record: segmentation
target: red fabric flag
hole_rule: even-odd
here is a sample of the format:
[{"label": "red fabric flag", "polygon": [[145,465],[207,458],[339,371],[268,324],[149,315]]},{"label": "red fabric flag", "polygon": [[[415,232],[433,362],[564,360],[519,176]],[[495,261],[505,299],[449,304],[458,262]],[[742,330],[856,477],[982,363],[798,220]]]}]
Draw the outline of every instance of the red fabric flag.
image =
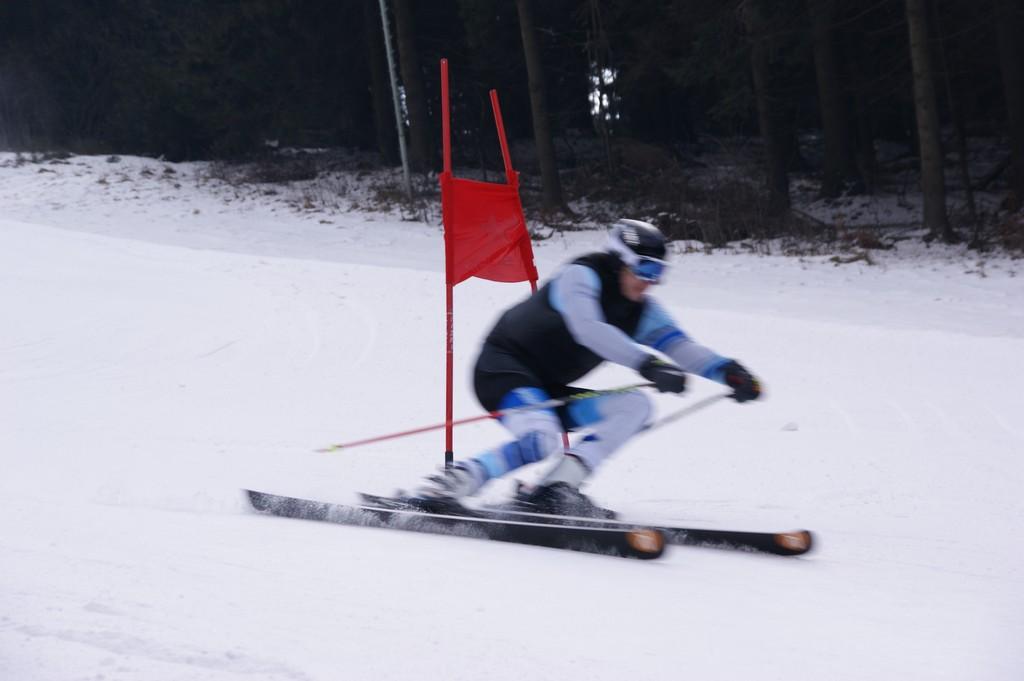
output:
[{"label": "red fabric flag", "polygon": [[441,176],[442,208],[447,254],[446,276],[448,284],[455,285],[473,276],[499,282],[535,281],[538,277],[533,261],[531,243],[520,203],[517,183],[499,184],[456,178],[446,173]]}]

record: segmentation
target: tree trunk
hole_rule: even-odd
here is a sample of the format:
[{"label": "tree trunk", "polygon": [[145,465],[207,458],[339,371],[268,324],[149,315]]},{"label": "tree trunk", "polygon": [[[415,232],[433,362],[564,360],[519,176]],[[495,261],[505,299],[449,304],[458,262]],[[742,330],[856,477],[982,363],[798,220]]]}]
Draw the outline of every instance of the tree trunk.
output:
[{"label": "tree trunk", "polygon": [[[849,69],[853,92],[853,117],[854,147],[853,156],[857,175],[863,186],[863,191],[870,194],[875,191],[877,171],[877,160],[874,141],[874,120],[872,114],[872,99],[870,93],[869,69],[867,63],[868,55],[859,42],[848,41],[844,43],[843,60]],[[863,17],[855,20],[847,29],[851,35],[862,35],[867,29]]]},{"label": "tree trunk", "polygon": [[534,25],[531,0],[516,0],[528,78],[533,128],[542,181],[542,201],[543,209],[548,212],[565,210],[565,206],[559,177],[549,119],[542,59]]},{"label": "tree trunk", "polygon": [[420,69],[416,44],[416,35],[414,14],[411,0],[394,0],[394,7],[399,58],[399,64],[404,92],[406,109],[409,117],[410,161],[415,170],[424,171],[429,169],[433,162],[428,112],[424,90],[422,73]]},{"label": "tree trunk", "polygon": [[[616,166],[612,146],[612,130],[609,122],[614,113],[614,93],[605,94],[605,72],[611,65],[610,49],[607,33],[604,27],[600,4],[600,0],[588,0],[589,18],[587,48],[587,57],[591,71],[591,78],[596,78],[600,85],[592,95],[597,97],[598,103],[592,103],[592,122],[602,143],[606,167],[609,177],[615,176]],[[607,95],[608,104],[606,109],[604,101]]]},{"label": "tree trunk", "polygon": [[370,74],[370,92],[378,150],[387,164],[395,166],[399,161],[393,110],[390,98],[390,88],[381,30],[381,25],[378,0],[364,0],[363,6],[364,22],[364,33],[366,45],[366,56]]},{"label": "tree trunk", "polygon": [[954,75],[941,16],[937,16],[936,23],[940,52],[941,71],[945,74],[945,88],[949,113],[955,130],[955,142],[961,181],[967,204],[969,218],[973,233],[971,244],[976,247],[980,245],[980,227],[970,175],[967,140],[967,126],[962,105],[963,98],[959,78]]},{"label": "tree trunk", "polygon": [[856,129],[855,162],[858,174],[863,185],[863,191],[869,194],[873,193],[875,189],[878,162],[875,151],[874,136],[871,114],[871,106],[867,91],[862,81],[858,80],[855,97],[856,123]]},{"label": "tree trunk", "polygon": [[770,80],[770,64],[766,20],[761,0],[746,0],[742,6],[742,13],[751,42],[751,65],[759,125],[765,148],[769,197],[769,215],[780,216],[789,210],[790,204],[788,175],[786,169],[786,144],[784,127],[779,121],[778,104],[772,96]]},{"label": "tree trunk", "polygon": [[913,76],[913,87],[920,157],[921,185],[924,207],[924,225],[929,231],[928,238],[939,238],[948,243],[954,243],[956,239],[948,220],[946,209],[943,159],[933,73],[930,50],[926,0],[906,0],[906,11]]},{"label": "tree trunk", "polygon": [[1007,127],[1010,141],[1011,159],[1011,184],[1010,209],[1015,210],[1024,205],[1024,51],[1020,46],[1021,35],[1024,30],[1024,21],[1017,0],[998,0],[997,29],[1004,95],[1007,112]]},{"label": "tree trunk", "polygon": [[824,150],[821,196],[833,198],[839,195],[846,180],[850,179],[853,167],[850,140],[850,132],[841,82],[838,55],[833,36],[834,0],[808,0],[808,7],[812,20],[813,48],[819,104],[823,134]]}]

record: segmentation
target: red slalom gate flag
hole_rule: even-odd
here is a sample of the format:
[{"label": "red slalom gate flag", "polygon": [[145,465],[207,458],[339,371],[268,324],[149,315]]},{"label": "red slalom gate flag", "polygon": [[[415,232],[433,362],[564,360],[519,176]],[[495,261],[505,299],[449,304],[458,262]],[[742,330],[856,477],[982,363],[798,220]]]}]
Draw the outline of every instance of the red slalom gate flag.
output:
[{"label": "red slalom gate flag", "polygon": [[535,291],[538,276],[533,259],[532,247],[518,192],[518,175],[513,169],[497,96],[493,89],[490,94],[506,177],[506,183],[489,183],[453,177],[451,165],[450,112],[447,60],[441,59],[443,170],[440,177],[445,244],[447,329],[446,358],[446,465],[453,461],[453,424],[454,306],[453,288],[472,276],[498,282],[529,281]]},{"label": "red slalom gate flag", "polygon": [[446,283],[453,286],[473,276],[500,282],[536,281],[538,277],[533,261],[532,248],[518,192],[518,174],[513,170],[497,94],[493,89],[490,96],[505,169],[506,183],[489,183],[453,177],[451,166],[450,114],[447,60],[441,59],[443,161],[444,165],[441,177],[442,209],[446,247]]},{"label": "red slalom gate flag", "polygon": [[498,282],[536,281],[538,277],[533,261],[532,248],[519,199],[517,177],[509,184],[488,183],[458,178],[446,173],[441,178],[443,220],[447,247],[446,268],[447,282],[453,286],[471,277],[477,277]]}]

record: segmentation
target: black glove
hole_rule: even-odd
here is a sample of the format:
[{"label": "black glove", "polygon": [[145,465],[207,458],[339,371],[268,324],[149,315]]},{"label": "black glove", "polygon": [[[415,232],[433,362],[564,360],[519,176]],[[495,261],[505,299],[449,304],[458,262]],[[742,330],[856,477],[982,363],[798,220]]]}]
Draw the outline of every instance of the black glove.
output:
[{"label": "black glove", "polygon": [[683,370],[673,364],[665,362],[652,355],[638,369],[639,374],[653,383],[659,392],[681,393],[686,389],[686,375]]},{"label": "black glove", "polygon": [[733,359],[722,368],[724,383],[735,391],[729,396],[740,403],[750,400],[756,400],[761,394],[761,387],[759,381],[744,367]]}]

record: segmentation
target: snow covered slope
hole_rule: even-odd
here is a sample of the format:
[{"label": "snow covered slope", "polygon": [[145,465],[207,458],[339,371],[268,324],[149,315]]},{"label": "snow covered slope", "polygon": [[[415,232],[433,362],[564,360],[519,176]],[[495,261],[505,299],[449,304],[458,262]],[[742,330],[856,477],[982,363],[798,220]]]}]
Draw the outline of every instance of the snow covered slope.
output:
[{"label": "snow covered slope", "polygon": [[[256,191],[240,199],[227,187],[190,181],[198,166],[74,157],[60,166],[0,163],[0,655],[0,679],[33,681],[282,679],[895,679],[1012,680],[1024,674],[1024,574],[1021,524],[1024,482],[1024,282],[1018,261],[993,261],[982,278],[938,250],[875,267],[742,255],[683,255],[658,295],[694,337],[743,361],[764,378],[769,396],[760,404],[723,403],[632,443],[601,471],[589,488],[594,497],[630,516],[741,529],[814,529],[820,548],[805,558],[788,559],[674,547],[660,562],[627,561],[541,549],[259,517],[247,511],[238,490],[244,486],[343,502],[357,490],[384,492],[413,482],[441,461],[442,439],[435,433],[324,456],[311,450],[329,443],[435,422],[442,417],[443,287],[440,228],[370,213],[306,214]],[[525,294],[525,286],[469,282],[457,289],[457,415],[479,413],[468,386],[474,347],[501,308]],[[536,249],[541,274],[604,240],[595,232],[545,240]],[[500,427],[487,422],[457,432],[457,452],[465,456],[502,438]],[[656,396],[662,413],[716,391],[714,385],[695,385],[686,398]],[[625,369],[609,367],[592,376],[595,388],[635,380]]]}]

